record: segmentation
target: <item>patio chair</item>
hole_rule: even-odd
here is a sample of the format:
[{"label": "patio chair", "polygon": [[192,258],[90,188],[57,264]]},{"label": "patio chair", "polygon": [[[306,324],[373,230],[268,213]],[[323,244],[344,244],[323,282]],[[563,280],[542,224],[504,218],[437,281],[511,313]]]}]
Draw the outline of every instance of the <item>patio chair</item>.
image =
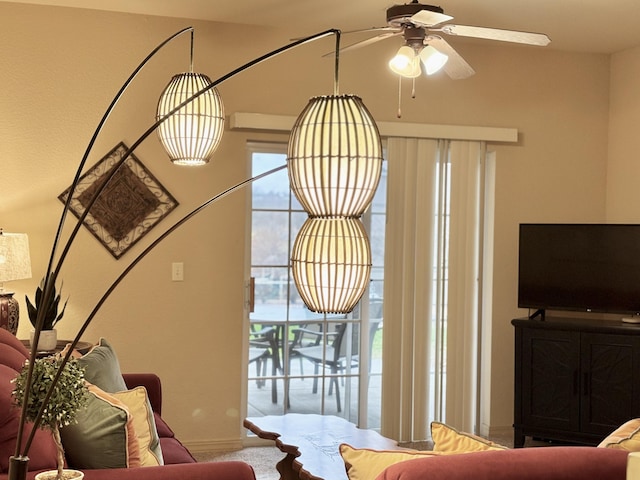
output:
[{"label": "patio chair", "polygon": [[257,331],[252,325],[251,330],[249,344],[249,364],[256,362],[257,387],[260,388],[265,385],[265,381],[263,377],[267,377],[267,362],[271,359],[272,367],[272,402],[277,404],[277,387],[275,377],[280,367],[277,327],[265,327]]},{"label": "patio chair", "polygon": [[[328,394],[332,395],[335,387],[337,411],[342,412],[341,405],[338,375],[346,370],[349,361],[352,368],[359,368],[359,323],[355,322],[351,323],[344,322],[336,324],[335,331],[324,332],[300,328],[293,330],[294,336],[289,355],[289,359],[299,357],[314,363],[314,376],[312,393],[317,393],[320,368],[328,369],[331,375]],[[381,322],[381,318],[370,319],[369,351],[374,341],[373,340]],[[351,352],[347,352],[348,342],[343,342],[349,325],[352,326]],[[314,338],[310,345],[304,346],[305,339]],[[350,353],[349,358],[346,353]]]}]

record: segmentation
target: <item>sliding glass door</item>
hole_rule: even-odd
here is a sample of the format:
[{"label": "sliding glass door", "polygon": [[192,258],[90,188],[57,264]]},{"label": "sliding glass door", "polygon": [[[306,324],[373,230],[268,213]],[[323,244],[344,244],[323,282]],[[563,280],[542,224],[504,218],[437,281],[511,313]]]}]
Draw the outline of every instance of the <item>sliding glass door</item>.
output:
[{"label": "sliding glass door", "polygon": [[[254,182],[251,188],[250,239],[248,247],[250,263],[247,269],[247,361],[248,367],[247,390],[247,416],[277,415],[289,412],[339,415],[363,427],[378,429],[380,425],[383,277],[386,169],[371,209],[362,217],[371,239],[373,266],[370,286],[359,306],[349,315],[321,315],[308,310],[299,297],[289,269],[290,250],[299,229],[306,218],[306,214],[290,191],[286,169]],[[256,175],[286,163],[286,145],[254,143],[249,145],[252,174]]]}]

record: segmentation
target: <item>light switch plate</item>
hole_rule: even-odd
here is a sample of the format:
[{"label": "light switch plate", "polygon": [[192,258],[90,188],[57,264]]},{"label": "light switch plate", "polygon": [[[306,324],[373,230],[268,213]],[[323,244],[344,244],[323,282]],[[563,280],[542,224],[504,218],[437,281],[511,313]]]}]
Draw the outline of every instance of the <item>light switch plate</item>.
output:
[{"label": "light switch plate", "polygon": [[172,281],[183,281],[184,279],[184,266],[183,262],[175,262],[173,263],[172,264]]}]

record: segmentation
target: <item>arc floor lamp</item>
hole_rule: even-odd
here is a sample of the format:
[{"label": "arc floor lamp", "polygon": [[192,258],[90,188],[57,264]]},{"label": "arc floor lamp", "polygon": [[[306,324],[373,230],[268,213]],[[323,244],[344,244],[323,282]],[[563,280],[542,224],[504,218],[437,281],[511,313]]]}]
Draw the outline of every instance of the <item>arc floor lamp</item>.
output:
[{"label": "arc floor lamp", "polygon": [[[295,282],[305,304],[312,311],[330,313],[346,313],[353,309],[364,293],[370,275],[371,261],[369,239],[359,218],[371,203],[380,179],[382,164],[382,149],[378,129],[371,115],[358,96],[338,94],[340,30],[332,29],[295,41],[257,58],[212,81],[205,75],[193,72],[193,61],[190,71],[174,76],[159,99],[156,120],[122,156],[87,205],[58,255],[63,228],[73,194],[94,144],[109,116],[124,92],[144,66],[168,43],[186,33],[191,33],[191,56],[193,60],[193,27],[187,27],[166,39],[145,58],[120,88],[99,123],[80,162],[63,209],[46,270],[43,298],[45,304],[51,301],[59,272],[82,224],[102,191],[130,154],[150,135],[156,131],[171,160],[179,165],[198,165],[206,163],[221,141],[224,127],[224,107],[216,86],[255,65],[293,48],[332,35],[336,37],[333,95],[312,97],[294,125],[289,142],[287,165],[292,190],[309,215],[294,243],[291,262]],[[214,196],[179,220],[139,254],[123,271],[100,299],[79,330],[63,362],[68,361],[72,351],[99,309],[125,276],[158,244],[188,220],[221,198],[257,179],[284,168],[280,167],[246,180]],[[29,449],[39,422],[35,422],[22,449],[26,414],[22,408],[15,453],[10,459],[9,478],[13,480],[26,478]],[[43,322],[39,309],[32,346],[37,345]],[[26,385],[31,383],[36,350],[32,347]],[[47,405],[54,385],[42,404]]]}]

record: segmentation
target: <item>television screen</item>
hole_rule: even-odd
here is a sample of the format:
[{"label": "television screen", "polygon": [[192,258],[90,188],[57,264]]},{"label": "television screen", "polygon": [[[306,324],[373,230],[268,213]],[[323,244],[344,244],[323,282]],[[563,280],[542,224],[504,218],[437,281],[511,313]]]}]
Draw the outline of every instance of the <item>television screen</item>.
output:
[{"label": "television screen", "polygon": [[518,307],[525,308],[582,311],[587,312],[640,313],[640,225],[616,224],[521,224],[519,239],[519,264]]}]

